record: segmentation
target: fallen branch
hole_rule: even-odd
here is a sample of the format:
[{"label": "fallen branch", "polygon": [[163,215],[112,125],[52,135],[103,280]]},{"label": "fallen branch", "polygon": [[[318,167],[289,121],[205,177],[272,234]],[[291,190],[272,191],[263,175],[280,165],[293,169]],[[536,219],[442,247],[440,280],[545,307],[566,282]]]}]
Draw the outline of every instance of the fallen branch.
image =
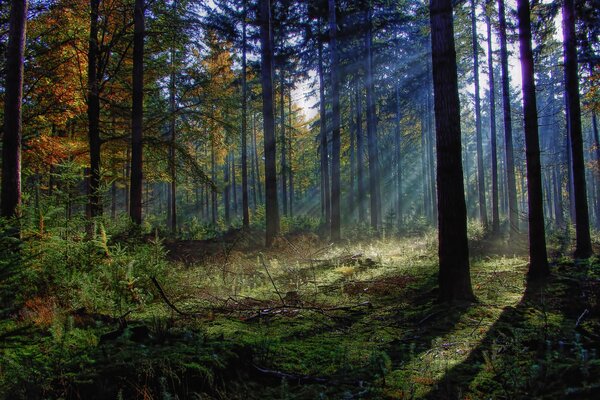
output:
[{"label": "fallen branch", "polygon": [[308,375],[300,375],[262,368],[256,365],[253,365],[254,368],[261,373],[272,376],[282,379],[287,379],[291,381],[304,382],[325,383],[329,381],[328,379],[320,377],[316,377]]}]

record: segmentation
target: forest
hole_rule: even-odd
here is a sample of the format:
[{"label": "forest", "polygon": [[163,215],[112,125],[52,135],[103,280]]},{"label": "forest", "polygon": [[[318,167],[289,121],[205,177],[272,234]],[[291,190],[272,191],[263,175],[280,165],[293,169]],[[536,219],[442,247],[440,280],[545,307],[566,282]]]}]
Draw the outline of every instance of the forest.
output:
[{"label": "forest", "polygon": [[1,145],[0,210],[0,399],[247,399],[600,399],[600,0],[0,0],[0,99]]}]

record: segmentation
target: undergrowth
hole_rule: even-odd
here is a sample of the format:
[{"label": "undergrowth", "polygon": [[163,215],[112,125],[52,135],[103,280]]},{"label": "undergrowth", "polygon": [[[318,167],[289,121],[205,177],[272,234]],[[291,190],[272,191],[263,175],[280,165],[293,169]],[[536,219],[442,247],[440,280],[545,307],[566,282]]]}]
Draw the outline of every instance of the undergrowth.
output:
[{"label": "undergrowth", "polygon": [[[431,229],[405,236],[390,234],[379,239],[359,240],[358,233],[339,245],[324,243],[312,232],[318,229],[312,221],[294,222],[289,226],[305,226],[279,239],[272,250],[257,246],[253,231],[231,231],[224,239],[196,241],[174,242],[162,240],[160,233],[135,231],[125,222],[112,223],[99,219],[92,225],[85,221],[42,225],[25,233],[21,242],[3,234],[1,239],[21,250],[2,255],[1,270],[4,317],[0,323],[0,397],[9,399],[76,398],[340,399],[495,398],[590,398],[600,390],[598,302],[600,267],[597,259],[575,264],[568,257],[556,258],[551,279],[543,284],[526,284],[527,261],[519,251],[509,250],[501,240],[489,240],[477,225],[469,228],[473,248],[472,279],[478,303],[447,306],[436,304],[436,234]],[[490,256],[480,256],[485,248],[502,249]]]}]

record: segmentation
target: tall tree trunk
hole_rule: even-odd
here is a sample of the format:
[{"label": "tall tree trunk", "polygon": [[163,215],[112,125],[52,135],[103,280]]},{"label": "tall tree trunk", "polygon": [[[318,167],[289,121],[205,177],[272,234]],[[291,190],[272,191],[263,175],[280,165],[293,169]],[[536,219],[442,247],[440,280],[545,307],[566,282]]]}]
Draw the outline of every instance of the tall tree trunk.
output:
[{"label": "tall tree trunk", "polygon": [[461,147],[460,110],[452,8],[452,0],[430,0],[430,14],[435,111],[437,154],[438,225],[439,230],[439,260],[440,266],[438,279],[440,300],[446,302],[457,300],[473,300],[474,296],[471,285],[467,233],[467,217],[464,193]]},{"label": "tall tree trunk", "polygon": [[258,190],[258,199],[259,203],[263,204],[264,202],[262,188],[260,171],[260,167],[258,153],[257,141],[256,122],[256,115],[253,115],[253,128],[252,128],[254,148],[254,159],[256,170],[256,177],[257,181],[256,183]]},{"label": "tall tree trunk", "polygon": [[223,166],[224,185],[223,192],[223,196],[224,216],[226,225],[229,225],[230,221],[230,161],[230,153],[228,152],[225,158],[225,162]]},{"label": "tall tree trunk", "polygon": [[350,170],[348,196],[348,218],[351,222],[354,218],[356,206],[355,205],[355,164],[356,160],[355,149],[355,133],[356,127],[354,123],[353,114],[354,106],[353,101],[354,103],[352,96],[349,101],[349,119],[348,123],[349,127],[349,136],[350,140],[349,149],[349,154]]},{"label": "tall tree trunk", "polygon": [[[430,188],[431,192],[432,218],[432,223],[435,225],[438,219],[438,214],[436,190],[435,171],[434,146],[434,132],[433,125],[434,125],[432,112],[434,107],[432,103],[433,99],[431,93],[430,87],[428,84],[427,97],[427,104],[428,138],[429,174]],[[428,72],[428,78],[430,78],[429,66],[429,62],[427,66]]]},{"label": "tall tree trunk", "polygon": [[[595,111],[592,111],[592,128],[593,140],[595,149],[596,165],[596,172],[595,176],[596,180],[596,187],[595,196],[598,203],[600,203],[600,140],[598,128],[597,117]],[[596,217],[596,228],[600,230],[600,212],[599,207],[595,207]]]},{"label": "tall tree trunk", "polygon": [[329,0],[329,36],[331,80],[332,114],[332,145],[331,180],[332,184],[331,189],[331,239],[337,242],[341,237],[341,200],[340,157],[341,140],[340,135],[341,123],[340,106],[339,59],[337,45],[337,33],[336,10],[335,0]]},{"label": "tall tree trunk", "polygon": [[509,212],[510,236],[511,240],[515,240],[519,231],[519,221],[515,175],[513,146],[512,129],[512,120],[510,98],[510,76],[508,64],[508,56],[506,26],[505,7],[504,0],[498,0],[499,24],[500,49],[502,76],[502,93],[503,103],[505,154],[505,167]]},{"label": "tall tree trunk", "polygon": [[280,73],[280,139],[279,137],[280,145],[280,168],[281,188],[282,212],[284,216],[288,216],[287,176],[286,153],[286,131],[285,127],[286,123],[285,118],[285,73],[282,65]]},{"label": "tall tree trunk", "polygon": [[289,122],[288,137],[289,135],[287,147],[288,151],[287,163],[288,167],[289,189],[289,213],[290,217],[294,217],[294,179],[292,157],[292,139],[294,130],[293,127],[292,102],[292,96],[291,85],[288,94],[288,118]]},{"label": "tall tree trunk", "polygon": [[477,172],[477,177],[479,208],[479,217],[481,222],[486,229],[488,225],[487,210],[485,191],[485,174],[483,156],[482,126],[481,117],[480,92],[479,71],[479,52],[477,31],[476,18],[476,0],[471,0],[471,14],[472,36],[473,68],[475,95],[475,109],[476,131]]},{"label": "tall tree trunk", "polygon": [[356,105],[356,134],[357,156],[357,180],[358,202],[358,220],[360,224],[364,223],[366,218],[365,202],[366,189],[364,179],[364,156],[365,152],[364,147],[364,139],[362,127],[363,127],[362,114],[362,103],[361,88],[359,79],[357,77],[355,91]]},{"label": "tall tree trunk", "polygon": [[402,117],[401,113],[400,94],[400,88],[398,83],[395,88],[396,101],[395,142],[395,165],[396,203],[395,210],[399,228],[402,228],[403,220],[402,195],[402,170],[401,147],[401,121]]},{"label": "tall tree trunk", "polygon": [[489,92],[490,110],[490,121],[491,155],[492,187],[492,231],[494,234],[498,234],[500,230],[498,188],[498,167],[496,121],[495,84],[493,58],[493,54],[491,34],[491,23],[489,15],[486,14],[487,35],[488,57]]},{"label": "tall tree trunk", "polygon": [[379,161],[377,131],[377,123],[373,68],[372,39],[372,28],[371,5],[369,1],[367,13],[367,26],[365,38],[366,56],[366,86],[367,116],[367,142],[369,161],[369,179],[371,198],[371,227],[378,233],[381,222],[381,206]]},{"label": "tall tree trunk", "polygon": [[275,238],[279,232],[279,214],[277,202],[276,140],[275,137],[275,130],[273,92],[273,52],[271,32],[271,7],[270,0],[260,0],[260,11],[259,15],[260,25],[261,59],[261,77],[263,112],[265,167],[265,194],[266,216],[266,245],[271,246]]},{"label": "tall tree trunk", "polygon": [[133,90],[132,103],[132,146],[130,210],[130,216],[134,223],[141,224],[142,220],[143,154],[143,89],[144,83],[143,79],[144,67],[143,63],[145,26],[144,15],[144,0],[135,0],[134,17],[133,62],[133,82],[132,86]]},{"label": "tall tree trunk", "polygon": [[[176,82],[175,59],[176,52],[174,47],[171,47],[170,57],[171,57],[169,90],[170,126],[169,125],[171,139],[170,152],[169,156],[170,176],[169,208],[170,223],[170,227],[172,234],[175,234],[177,230],[177,205],[176,188],[177,184],[176,163]],[[177,8],[177,1],[173,1],[173,8],[175,12]]]},{"label": "tall tree trunk", "polygon": [[[211,137],[211,180],[216,183],[217,176],[216,175],[216,159],[214,137]],[[212,224],[216,224],[217,220],[217,214],[218,210],[217,201],[217,194],[215,190],[211,190],[211,220]]]},{"label": "tall tree trunk", "polygon": [[88,178],[88,194],[89,192],[88,204],[89,214],[92,218],[102,214],[102,207],[100,195],[100,188],[101,146],[99,123],[100,115],[99,81],[98,72],[98,30],[99,6],[100,0],[90,0],[90,28],[88,52],[87,110],[88,118],[88,137],[90,156],[90,174]]},{"label": "tall tree trunk", "polygon": [[255,117],[252,113],[252,125],[251,148],[252,152],[251,163],[251,173],[252,187],[253,205],[253,209],[255,212],[258,204],[257,195],[258,191],[260,182],[258,182],[257,178],[258,158],[256,154],[256,142],[255,121]]},{"label": "tall tree trunk", "polygon": [[318,69],[319,81],[320,115],[320,157],[321,179],[321,188],[322,212],[325,218],[325,226],[329,228],[331,220],[331,211],[330,190],[329,173],[328,138],[326,118],[325,97],[325,85],[323,59],[323,45],[321,41],[319,41],[318,48]]},{"label": "tall tree trunk", "polygon": [[[249,214],[248,174],[247,159],[247,101],[247,27],[246,23],[247,11],[247,1],[243,0],[242,44],[242,95],[241,148],[241,163],[242,185],[242,213],[243,227],[248,228],[250,223]],[[252,178],[254,181],[254,170],[252,170]],[[256,194],[254,194],[254,203],[256,203]]]},{"label": "tall tree trunk", "polygon": [[529,276],[533,278],[541,277],[549,274],[546,245],[542,187],[537,107],[535,88],[534,67],[532,44],[530,12],[528,0],[517,0],[517,6],[522,80],[524,125],[526,152],[526,159],[528,194],[529,220],[529,253],[530,257]]},{"label": "tall tree trunk", "polygon": [[[22,131],[22,106],[23,84],[23,65],[26,33],[27,9],[27,0],[12,0],[10,13],[9,34],[6,56],[6,65],[4,107],[4,130],[2,150],[2,181],[0,205],[0,217],[10,218],[18,216],[21,203],[21,153]],[[18,223],[15,227],[15,235],[19,235]]]},{"label": "tall tree trunk", "polygon": [[235,154],[236,153],[232,152],[230,158],[231,156],[231,185],[233,201],[232,200],[234,218],[238,216],[238,203],[237,186],[236,169],[236,165]]},{"label": "tall tree trunk", "polygon": [[585,163],[583,151],[583,140],[582,136],[578,70],[578,61],[576,43],[575,18],[575,11],[574,0],[563,0],[563,24],[564,46],[566,102],[568,119],[567,123],[568,133],[571,139],[571,148],[573,167],[573,177],[575,204],[576,249],[574,254],[576,258],[588,258],[593,254],[591,243],[588,206],[585,173]]}]

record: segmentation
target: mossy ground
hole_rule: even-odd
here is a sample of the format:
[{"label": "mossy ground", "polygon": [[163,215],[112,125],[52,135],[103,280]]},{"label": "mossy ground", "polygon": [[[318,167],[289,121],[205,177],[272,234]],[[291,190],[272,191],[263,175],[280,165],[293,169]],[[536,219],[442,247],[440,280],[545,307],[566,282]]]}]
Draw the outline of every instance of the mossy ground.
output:
[{"label": "mossy ground", "polygon": [[83,317],[64,307],[28,304],[29,314],[2,323],[7,341],[0,350],[3,360],[0,375],[6,387],[0,392],[11,398],[130,398],[305,399],[522,398],[593,398],[600,390],[600,371],[598,325],[599,266],[597,259],[575,265],[564,257],[552,265],[553,275],[546,282],[526,283],[527,262],[522,249],[509,248],[502,240],[473,242],[471,272],[477,303],[444,305],[436,304],[437,261],[434,235],[347,242],[336,245],[325,244],[313,235],[287,236],[269,250],[260,247],[252,234],[245,233],[214,241],[164,243],[170,251],[161,284],[165,294],[178,311],[169,306],[153,287],[153,298],[131,309],[125,318],[105,321],[87,314]]}]

